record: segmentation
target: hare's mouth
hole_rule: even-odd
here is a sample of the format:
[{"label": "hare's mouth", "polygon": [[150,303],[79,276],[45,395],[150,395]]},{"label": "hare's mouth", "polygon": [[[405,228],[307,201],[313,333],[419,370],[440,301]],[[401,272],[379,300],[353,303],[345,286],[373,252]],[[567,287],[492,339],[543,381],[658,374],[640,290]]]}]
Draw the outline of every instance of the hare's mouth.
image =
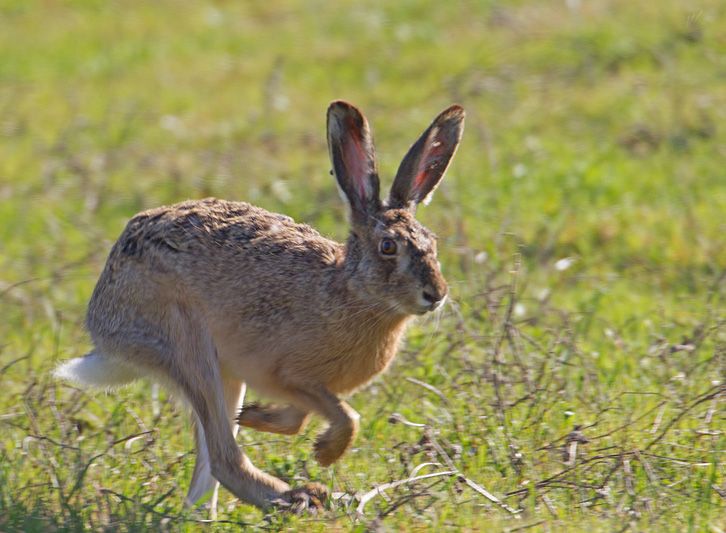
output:
[{"label": "hare's mouth", "polygon": [[443,297],[439,299],[435,298],[425,292],[424,294],[418,296],[417,307],[415,314],[422,315],[436,310],[442,307],[447,299],[448,295],[444,295]]}]

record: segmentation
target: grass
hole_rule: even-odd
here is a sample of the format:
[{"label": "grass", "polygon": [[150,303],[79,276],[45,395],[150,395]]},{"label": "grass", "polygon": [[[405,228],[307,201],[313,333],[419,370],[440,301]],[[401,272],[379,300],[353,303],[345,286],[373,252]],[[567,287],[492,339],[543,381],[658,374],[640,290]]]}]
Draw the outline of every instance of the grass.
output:
[{"label": "grass", "polygon": [[[88,393],[53,381],[48,374],[57,361],[85,353],[90,346],[82,325],[86,302],[112,243],[129,217],[144,208],[207,195],[248,200],[314,225],[329,236],[345,238],[344,213],[328,170],[323,113],[330,100],[343,97],[363,107],[373,124],[384,180],[390,179],[404,151],[437,112],[456,100],[468,109],[466,136],[445,182],[419,218],[440,235],[440,255],[454,300],[440,315],[417,322],[391,371],[350,401],[363,417],[356,448],[330,469],[319,468],[310,457],[317,425],[294,439],[244,431],[239,439],[256,464],[291,481],[319,480],[343,495],[316,517],[267,516],[221,493],[219,521],[203,527],[215,530],[249,527],[324,530],[594,530],[722,531],[726,491],[723,410],[726,357],[726,159],[724,66],[726,7],[716,0],[613,1],[337,2],[200,3],[0,1],[0,478],[0,531],[197,529],[207,513],[181,509],[194,461],[192,435],[186,415],[161,393],[157,409],[151,408],[148,383],[108,393]],[[382,483],[405,479],[423,463],[418,475],[455,469],[462,473],[403,484],[372,499],[357,517],[358,497]],[[473,489],[467,478],[518,512],[512,514]]]}]

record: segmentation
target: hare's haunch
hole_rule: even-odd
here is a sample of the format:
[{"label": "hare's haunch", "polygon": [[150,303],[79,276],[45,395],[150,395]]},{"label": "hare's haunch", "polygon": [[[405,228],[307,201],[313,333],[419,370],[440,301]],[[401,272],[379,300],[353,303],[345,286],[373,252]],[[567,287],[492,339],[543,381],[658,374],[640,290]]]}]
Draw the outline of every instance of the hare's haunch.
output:
[{"label": "hare's haunch", "polygon": [[[111,251],[88,307],[87,326],[96,349],[86,356],[68,361],[56,370],[58,376],[91,386],[111,387],[149,375],[186,399],[195,417],[197,460],[186,503],[192,504],[216,486],[217,480],[240,499],[266,509],[274,504],[295,509],[320,504],[326,493],[318,484],[295,489],[254,467],[234,441],[237,425],[283,434],[298,434],[313,413],[323,416],[330,426],[315,442],[315,457],[324,467],[336,461],[350,446],[358,430],[358,415],[340,396],[356,390],[385,370],[395,355],[408,319],[440,307],[448,292],[437,261],[435,236],[414,218],[417,205],[428,200],[442,178],[459,143],[463,129],[464,110],[453,105],[438,116],[403,158],[388,197],[382,201],[372,138],[367,121],[356,107],[338,100],[330,105],[327,116],[328,144],[335,177],[350,210],[351,231],[345,244],[330,241],[308,226],[246,203],[203,199],[145,211],[132,218]],[[247,386],[281,403],[277,405],[250,404],[239,410]]]}]

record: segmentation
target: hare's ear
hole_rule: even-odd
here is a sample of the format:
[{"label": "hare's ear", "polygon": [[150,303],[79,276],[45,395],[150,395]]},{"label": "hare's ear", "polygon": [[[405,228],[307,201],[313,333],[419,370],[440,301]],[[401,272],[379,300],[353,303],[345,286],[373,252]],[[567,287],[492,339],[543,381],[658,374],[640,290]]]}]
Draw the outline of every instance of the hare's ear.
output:
[{"label": "hare's ear", "polygon": [[428,203],[433,192],[442,178],[455,152],[462,137],[465,113],[463,108],[458,105],[454,105],[441,112],[409,150],[400,165],[389,195],[388,206],[394,208],[405,208],[415,211],[417,204],[421,202]]},{"label": "hare's ear", "polygon": [[349,203],[352,221],[356,223],[365,223],[369,216],[380,210],[379,181],[376,165],[374,146],[368,123],[360,111],[349,103],[342,101],[335,101],[329,106],[327,114],[327,134],[329,151],[334,173],[339,186]]}]

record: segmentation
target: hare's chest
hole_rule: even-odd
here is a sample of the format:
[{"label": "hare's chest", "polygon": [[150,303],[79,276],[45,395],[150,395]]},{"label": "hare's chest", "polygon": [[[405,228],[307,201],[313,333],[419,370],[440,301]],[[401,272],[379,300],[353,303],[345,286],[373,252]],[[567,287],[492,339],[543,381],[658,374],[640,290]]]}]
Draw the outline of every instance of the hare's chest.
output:
[{"label": "hare's chest", "polygon": [[331,378],[327,386],[336,393],[349,393],[365,385],[375,377],[387,369],[397,353],[406,325],[402,322],[389,330],[381,332],[372,332],[339,351],[336,360],[335,371],[331,373]]}]

